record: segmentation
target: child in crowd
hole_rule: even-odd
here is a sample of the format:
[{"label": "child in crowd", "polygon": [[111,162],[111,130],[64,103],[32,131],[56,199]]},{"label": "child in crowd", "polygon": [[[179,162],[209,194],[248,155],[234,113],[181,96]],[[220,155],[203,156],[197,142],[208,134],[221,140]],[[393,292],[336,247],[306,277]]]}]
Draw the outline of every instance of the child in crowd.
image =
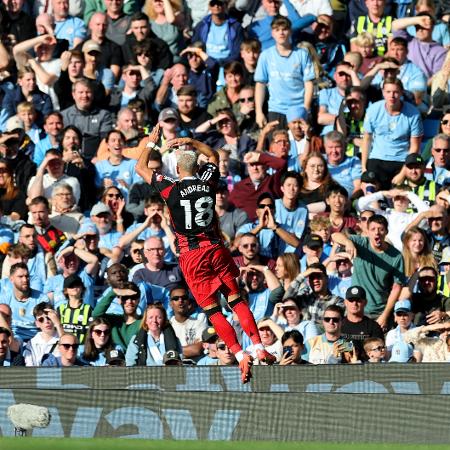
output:
[{"label": "child in crowd", "polygon": [[371,363],[375,363],[386,362],[386,349],[384,341],[382,338],[377,338],[368,338],[364,341],[363,346],[365,352],[368,358],[367,362]]},{"label": "child in crowd", "polygon": [[375,40],[372,34],[368,32],[364,32],[359,34],[355,37],[350,40],[351,51],[354,51],[360,53],[362,57],[362,63],[358,71],[364,75],[370,70],[377,64],[383,61],[383,58],[374,54],[375,44]]}]

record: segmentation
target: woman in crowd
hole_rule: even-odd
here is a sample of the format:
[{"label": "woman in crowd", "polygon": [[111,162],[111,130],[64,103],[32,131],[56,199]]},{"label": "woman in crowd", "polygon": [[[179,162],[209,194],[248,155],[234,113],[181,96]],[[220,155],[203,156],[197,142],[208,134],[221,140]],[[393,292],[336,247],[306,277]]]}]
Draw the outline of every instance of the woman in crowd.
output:
[{"label": "woman in crowd", "polygon": [[329,173],[326,160],[322,154],[317,152],[310,152],[305,158],[302,163],[303,184],[302,184],[298,199],[306,205],[310,214],[312,214],[324,211],[326,207],[325,200],[326,191],[328,187],[332,182],[331,176]]},{"label": "woman in crowd", "polygon": [[108,321],[102,318],[98,318],[93,320],[88,330],[81,358],[84,362],[92,366],[104,366],[108,365],[108,361],[110,358],[110,354],[112,350],[121,350],[118,346],[113,343],[111,335],[111,327]]},{"label": "woman in crowd", "polygon": [[403,253],[405,268],[405,274],[409,279],[420,267],[431,266],[437,268],[435,259],[431,251],[428,239],[424,230],[418,227],[413,227],[407,231],[403,237]]},{"label": "woman in crowd", "polygon": [[104,204],[108,205],[112,213],[113,218],[113,222],[116,227],[117,231],[122,233],[134,222],[133,217],[130,213],[125,210],[125,200],[123,195],[121,191],[115,186],[108,186],[104,191],[102,195],[101,200]]},{"label": "woman in crowd", "polygon": [[14,174],[7,159],[0,159],[0,205],[4,216],[8,216],[13,221],[21,219],[26,220],[28,210],[25,203],[26,197],[24,193],[17,188],[14,183]]},{"label": "woman in crowd", "polygon": [[181,346],[168,320],[166,311],[164,307],[161,303],[153,303],[147,307],[141,322],[141,328],[137,335],[132,338],[126,352],[126,366],[159,366],[163,365],[163,357],[166,352],[170,350],[175,350],[180,352]]},{"label": "woman in crowd", "polygon": [[277,258],[276,263],[275,270],[275,274],[283,287],[285,291],[285,296],[291,284],[295,279],[300,272],[300,266],[298,256],[293,253],[284,253]]},{"label": "woman in crowd", "polygon": [[266,350],[270,353],[276,356],[278,362],[280,361],[282,354],[282,347],[281,338],[283,334],[283,329],[278,325],[270,318],[265,318],[260,320],[257,324],[259,333],[260,334],[261,342]]}]

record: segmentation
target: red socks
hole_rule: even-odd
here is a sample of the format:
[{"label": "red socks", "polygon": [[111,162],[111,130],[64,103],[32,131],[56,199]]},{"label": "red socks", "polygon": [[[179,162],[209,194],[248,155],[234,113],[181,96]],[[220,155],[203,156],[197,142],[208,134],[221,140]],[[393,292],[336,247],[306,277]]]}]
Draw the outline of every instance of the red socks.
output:
[{"label": "red socks", "polygon": [[209,319],[218,335],[224,342],[233,354],[237,354],[242,349],[237,339],[236,333],[234,329],[221,312],[217,312],[209,317]]},{"label": "red socks", "polygon": [[239,301],[234,307],[233,305],[233,310],[237,315],[242,328],[249,337],[254,345],[261,344],[261,341],[257,327],[254,317],[247,303],[243,301]]}]

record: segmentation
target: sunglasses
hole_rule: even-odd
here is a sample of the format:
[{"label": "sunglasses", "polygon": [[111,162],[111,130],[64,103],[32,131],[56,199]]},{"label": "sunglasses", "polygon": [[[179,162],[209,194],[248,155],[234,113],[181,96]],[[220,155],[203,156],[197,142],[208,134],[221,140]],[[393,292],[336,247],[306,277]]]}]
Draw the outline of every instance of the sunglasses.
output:
[{"label": "sunglasses", "polygon": [[139,296],[119,296],[119,297],[124,304],[127,301],[137,301],[139,300]]},{"label": "sunglasses", "polygon": [[349,264],[347,263],[351,262],[347,259],[341,259],[343,260],[338,260],[336,263],[337,267],[339,265],[345,264]]},{"label": "sunglasses", "polygon": [[217,125],[219,126],[217,127],[223,127],[221,126],[227,125],[231,123],[231,120],[229,119],[225,119],[220,121],[219,121]]},{"label": "sunglasses", "polygon": [[369,218],[365,216],[363,216],[358,219],[363,222],[369,221],[368,220]]},{"label": "sunglasses", "polygon": [[395,312],[395,315],[398,317],[405,317],[409,316],[409,313],[405,312]]},{"label": "sunglasses", "polygon": [[257,244],[255,243],[251,243],[253,244],[243,244],[242,247],[246,249],[249,248],[256,248],[257,246]]},{"label": "sunglasses", "polygon": [[188,295],[182,295],[178,296],[175,296],[171,297],[172,302],[173,301],[177,301],[184,300],[184,301],[189,299]]},{"label": "sunglasses", "polygon": [[328,323],[338,323],[342,320],[340,318],[334,317],[324,317],[323,320]]},{"label": "sunglasses", "polygon": [[42,316],[38,318],[37,317],[37,321],[40,323],[45,323],[43,322],[47,321],[51,322],[51,319],[47,316]]},{"label": "sunglasses", "polygon": [[441,152],[448,153],[450,149],[446,148],[433,148],[433,152],[434,151],[438,153],[443,153]]},{"label": "sunglasses", "polygon": [[105,330],[93,329],[92,332],[94,334],[97,336],[102,336],[100,335],[109,336],[110,332],[110,330]]},{"label": "sunglasses", "polygon": [[212,7],[217,6],[222,7],[224,6],[224,2],[219,0],[211,0],[209,3],[210,6]]},{"label": "sunglasses", "polygon": [[109,192],[106,196],[108,197],[106,198],[114,198],[118,199],[123,197],[122,196],[121,194],[110,194]]},{"label": "sunglasses", "polygon": [[385,346],[380,346],[376,347],[368,350],[371,351],[380,351],[380,352],[385,349]]},{"label": "sunglasses", "polygon": [[79,346],[79,344],[75,344],[61,343],[60,346],[61,346],[66,350],[68,350],[72,348],[74,351],[78,350]]},{"label": "sunglasses", "polygon": [[250,102],[254,102],[254,97],[250,97],[248,98],[240,98],[239,101],[241,103]]},{"label": "sunglasses", "polygon": [[142,252],[142,249],[133,249],[132,252],[134,254],[138,254]]},{"label": "sunglasses", "polygon": [[283,311],[295,311],[298,309],[294,306],[282,306]]},{"label": "sunglasses", "polygon": [[437,221],[443,221],[443,217],[432,217],[428,218],[429,223],[430,222]]},{"label": "sunglasses", "polygon": [[228,347],[224,344],[220,344],[216,345],[217,349],[220,350],[225,351],[227,348]]},{"label": "sunglasses", "polygon": [[275,209],[275,205],[271,204],[259,204],[257,205],[258,209],[263,209],[267,207],[271,209]]},{"label": "sunglasses", "polygon": [[343,71],[339,72],[338,71],[338,76],[341,77],[345,76],[346,77],[350,77],[350,75],[345,72],[341,72]]},{"label": "sunglasses", "polygon": [[435,282],[436,280],[436,278],[431,276],[422,276],[424,277],[419,277],[419,281],[430,282]]},{"label": "sunglasses", "polygon": [[5,168],[0,168],[0,174],[9,173],[9,171]]},{"label": "sunglasses", "polygon": [[450,120],[446,119],[444,120],[443,121],[442,119],[441,124],[445,125],[449,125],[448,124],[450,121]]}]

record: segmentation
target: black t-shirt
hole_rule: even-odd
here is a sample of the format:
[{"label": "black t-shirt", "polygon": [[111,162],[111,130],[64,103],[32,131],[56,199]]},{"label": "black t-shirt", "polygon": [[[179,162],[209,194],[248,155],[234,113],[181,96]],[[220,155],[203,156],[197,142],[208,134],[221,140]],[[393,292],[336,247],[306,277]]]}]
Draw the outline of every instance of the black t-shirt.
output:
[{"label": "black t-shirt", "polygon": [[188,177],[177,181],[157,173],[153,174],[152,183],[160,193],[169,208],[173,228],[177,238],[177,247],[182,250],[199,248],[200,242],[207,241],[212,244],[221,242],[215,210],[215,190],[219,177],[218,167],[208,162],[202,167],[198,177]]},{"label": "black t-shirt", "polygon": [[341,329],[341,334],[343,338],[347,340],[352,341],[356,348],[361,352],[363,349],[363,341],[370,337],[375,337],[384,339],[384,335],[382,330],[376,321],[365,316],[361,322],[351,322],[346,318],[343,319]]},{"label": "black t-shirt", "polygon": [[181,128],[190,132],[193,133],[196,128],[201,124],[212,118],[205,110],[197,106],[190,115],[191,121],[186,123],[181,117],[180,122]]}]

